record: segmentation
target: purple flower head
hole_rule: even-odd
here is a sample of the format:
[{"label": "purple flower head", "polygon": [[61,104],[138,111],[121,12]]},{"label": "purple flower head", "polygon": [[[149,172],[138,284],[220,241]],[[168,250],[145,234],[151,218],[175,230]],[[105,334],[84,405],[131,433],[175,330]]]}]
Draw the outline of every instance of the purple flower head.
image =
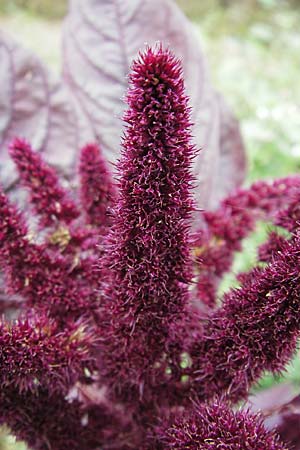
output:
[{"label": "purple flower head", "polygon": [[81,185],[81,203],[86,215],[87,222],[98,227],[110,225],[111,220],[108,214],[108,210],[111,206],[116,195],[115,191],[108,168],[98,145],[96,144],[89,144],[81,149],[79,170]]},{"label": "purple flower head", "polygon": [[[285,226],[283,221],[288,221],[287,228],[291,230],[291,223],[295,224],[296,211],[295,197],[299,196],[300,180],[299,176],[277,179],[271,183],[264,181],[257,181],[247,189],[239,189],[223,200],[217,211],[204,211],[203,216],[204,224],[195,237],[195,247],[193,252],[195,257],[196,275],[199,300],[211,308],[216,306],[217,290],[220,281],[225,272],[230,270],[235,252],[241,250],[241,241],[255,229],[255,223],[259,220],[267,220]],[[286,211],[286,205],[290,205]],[[291,208],[295,208],[293,214]],[[282,213],[277,214],[283,209]]]},{"label": "purple flower head", "polygon": [[286,209],[282,210],[278,212],[277,217],[276,224],[286,229],[291,232],[294,232],[299,229],[300,225],[300,189],[298,188],[294,193],[292,200]]},{"label": "purple flower head", "polygon": [[5,194],[0,191],[0,214],[1,218],[0,227],[0,261],[5,276],[7,292],[22,295],[29,307],[34,307],[46,311],[52,316],[64,322],[70,314],[74,318],[89,315],[98,305],[98,296],[95,290],[97,280],[93,274],[92,265],[96,261],[92,258],[79,259],[73,262],[59,253],[49,251],[47,244],[38,245],[29,238],[27,227],[22,215],[18,211],[15,206],[11,204]]},{"label": "purple flower head", "polygon": [[284,249],[285,243],[285,238],[277,233],[277,232],[274,231],[269,233],[268,239],[264,244],[260,245],[259,249],[258,250],[258,257],[259,261],[263,262],[268,263],[272,262],[274,257],[276,258],[276,253],[280,252],[283,247]]},{"label": "purple flower head", "polygon": [[[79,398],[72,399],[59,393],[51,393],[46,389],[39,389],[38,393],[28,391],[20,394],[17,390],[12,388],[11,390],[0,390],[0,397],[1,406],[0,411],[0,424],[6,424],[17,438],[25,441],[31,450],[44,450],[48,449],[59,450],[75,450],[122,449],[138,448],[131,445],[135,439],[129,440],[130,426],[130,418],[116,408],[112,407],[103,400],[97,404],[85,405]],[[125,445],[129,441],[130,445]]]},{"label": "purple flower head", "polygon": [[34,206],[35,210],[40,216],[40,222],[41,226],[50,226],[58,221],[62,221],[68,223],[78,217],[79,213],[77,208],[70,196],[64,188],[60,186],[58,178],[54,170],[44,162],[39,154],[33,151],[27,141],[18,138],[13,141],[10,147],[10,154],[17,166],[20,176],[22,184],[30,190],[30,201]]},{"label": "purple flower head", "polygon": [[286,450],[289,448],[282,443],[275,434],[266,430],[262,420],[258,415],[254,415],[245,410],[232,411],[225,403],[220,403],[216,402],[211,405],[199,405],[190,413],[182,415],[175,419],[174,424],[165,430],[160,430],[162,446],[161,448],[165,450],[228,450]]},{"label": "purple flower head", "polygon": [[[22,288],[26,283],[25,279],[21,274],[21,269],[29,253],[30,244],[27,236],[28,230],[24,219],[22,215],[15,206],[10,203],[7,197],[0,188],[0,215],[1,219],[0,224],[0,259],[2,268],[6,276],[6,284],[9,289],[16,291]],[[14,270],[16,270],[16,278],[15,275]]]}]

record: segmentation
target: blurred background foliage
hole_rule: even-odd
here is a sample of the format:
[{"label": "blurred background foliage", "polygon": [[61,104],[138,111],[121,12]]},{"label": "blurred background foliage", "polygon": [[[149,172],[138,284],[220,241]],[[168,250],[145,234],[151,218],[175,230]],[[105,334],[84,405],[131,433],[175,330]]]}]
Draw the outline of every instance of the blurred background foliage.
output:
[{"label": "blurred background foliage", "polygon": [[[225,95],[241,122],[250,161],[249,181],[263,177],[284,175],[300,168],[300,90],[298,86],[298,75],[300,59],[300,35],[299,30],[300,8],[300,0],[176,0],[179,5],[195,25],[203,45],[210,67],[215,86]],[[57,73],[59,71],[60,29],[61,20],[66,10],[67,1],[39,0],[0,0],[0,25],[39,53]]]},{"label": "blurred background foliage", "polygon": [[[299,79],[300,57],[300,0],[177,0],[177,2],[194,24],[201,40],[209,65],[214,84],[224,95],[240,121],[249,159],[249,171],[247,183],[259,178],[272,178],[300,171],[300,89]],[[59,73],[61,20],[67,8],[67,2],[63,0],[0,0],[0,27],[13,35],[26,46],[35,50],[53,69],[55,73]],[[236,256],[233,273],[247,269],[255,260],[257,244],[264,239],[270,227],[261,225],[256,233],[244,243],[245,253]],[[300,361],[298,356],[290,366],[284,378],[300,386]],[[26,449],[22,444],[18,444],[3,430],[0,434],[0,450]],[[267,387],[282,380],[267,375],[260,383],[260,387]],[[234,282],[234,275],[229,275],[220,289],[223,291]]]},{"label": "blurred background foliage", "polygon": [[67,1],[65,0],[14,0],[0,0],[0,12],[3,14],[10,14],[16,12],[16,10],[23,10],[29,13],[35,14],[50,20],[61,19],[67,11]]}]

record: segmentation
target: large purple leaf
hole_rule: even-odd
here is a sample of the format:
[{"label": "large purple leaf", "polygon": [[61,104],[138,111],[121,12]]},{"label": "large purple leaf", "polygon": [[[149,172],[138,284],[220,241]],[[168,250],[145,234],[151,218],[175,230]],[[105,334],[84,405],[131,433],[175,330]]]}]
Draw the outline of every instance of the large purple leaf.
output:
[{"label": "large purple leaf", "polygon": [[282,407],[280,411],[277,415],[278,418],[277,429],[281,437],[284,441],[289,443],[291,448],[294,450],[300,450],[300,395],[299,395],[291,401]]},{"label": "large purple leaf", "polygon": [[1,68],[0,79],[1,88],[0,103],[0,177],[1,183],[7,189],[13,186],[17,178],[13,164],[8,156],[8,147],[12,139],[16,136],[21,136],[30,140],[34,148],[44,152],[47,160],[58,168],[64,170],[72,166],[77,145],[77,118],[70,105],[67,90],[60,84],[53,81],[49,73],[39,59],[2,33],[0,33],[0,64]]},{"label": "large purple leaf", "polygon": [[[282,406],[291,401],[294,397],[294,389],[292,383],[280,383],[282,384],[275,385],[250,396],[248,401],[247,406],[254,411],[261,411],[265,417],[270,417],[276,412],[282,408]],[[276,424],[269,420],[269,426],[271,427]]]},{"label": "large purple leaf", "polygon": [[255,411],[261,411],[261,412],[265,418],[265,424],[270,429],[276,429],[283,440],[289,444],[291,449],[296,450],[300,450],[300,395],[295,396],[293,384],[287,383],[283,383],[272,387],[249,398],[248,406]]},{"label": "large purple leaf", "polygon": [[80,133],[85,141],[96,137],[102,145],[104,151],[109,161],[115,161],[119,154],[122,125],[122,114],[125,106],[123,100],[127,85],[127,77],[132,60],[141,49],[158,41],[171,48],[183,62],[187,91],[191,99],[194,128],[193,132],[196,146],[203,149],[195,162],[195,174],[199,183],[198,196],[200,206],[207,208],[214,207],[220,198],[243,180],[245,168],[245,154],[237,122],[211,85],[202,51],[191,25],[172,0],[70,0],[70,11],[65,21],[63,75],[71,93],[81,126],[85,133]]},{"label": "large purple leaf", "polygon": [[214,198],[217,203],[221,199],[224,197],[224,193],[228,193],[235,187],[240,185],[244,181],[246,170],[246,161],[245,150],[237,119],[233,115],[227,104],[221,95],[219,95],[220,121],[220,139],[219,143],[220,149],[220,158],[218,166],[218,172],[214,176],[215,186],[213,186]]}]

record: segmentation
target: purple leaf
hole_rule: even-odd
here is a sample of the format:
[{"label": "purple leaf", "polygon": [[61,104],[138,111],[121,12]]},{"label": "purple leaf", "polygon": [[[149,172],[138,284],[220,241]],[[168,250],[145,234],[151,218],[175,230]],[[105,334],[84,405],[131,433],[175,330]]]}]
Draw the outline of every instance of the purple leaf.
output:
[{"label": "purple leaf", "polygon": [[277,428],[280,435],[282,439],[291,444],[291,448],[294,450],[300,450],[300,437],[299,433],[300,425],[300,394],[290,402],[283,407],[278,416],[278,422]]},{"label": "purple leaf", "polygon": [[248,405],[255,411],[261,411],[265,417],[265,423],[268,429],[272,429],[276,428],[282,439],[289,444],[291,449],[296,450],[300,450],[300,437],[299,433],[300,425],[300,395],[295,397],[294,389],[291,383],[282,383],[259,393],[254,396],[250,397]]},{"label": "purple leaf", "polygon": [[233,115],[225,100],[219,94],[220,119],[221,117],[220,130],[220,148],[219,173],[214,177],[215,185],[213,189],[215,200],[217,202],[224,197],[224,193],[227,193],[243,183],[246,173],[247,164],[244,146],[237,119]]},{"label": "purple leaf", "polygon": [[292,400],[294,396],[294,391],[292,383],[282,383],[261,391],[249,397],[248,406],[254,411],[262,411],[265,416],[269,417],[276,411],[282,408],[283,405]]},{"label": "purple leaf", "polygon": [[115,161],[119,155],[122,124],[121,120],[124,108],[123,98],[127,87],[127,77],[132,59],[136,57],[139,50],[158,41],[171,48],[183,62],[187,91],[191,98],[193,129],[196,146],[203,149],[195,161],[195,174],[199,183],[198,198],[200,206],[207,208],[215,206],[220,198],[243,180],[245,168],[245,155],[238,125],[228,109],[212,87],[199,43],[191,25],[175,4],[170,0],[70,0],[70,12],[66,19],[64,31],[64,49],[63,76],[70,89],[82,128],[85,127],[84,139],[89,140],[97,138],[102,146],[105,156],[111,161]]},{"label": "purple leaf", "polygon": [[17,44],[1,32],[0,37],[0,62],[1,70],[0,79],[1,85],[0,108],[0,180],[6,189],[12,188],[17,179],[17,175],[12,162],[8,155],[8,147],[12,139],[16,136],[22,136],[31,141],[34,148],[44,152],[46,158],[51,164],[64,171],[72,165],[77,147],[77,119],[70,106],[66,89],[60,84],[54,82],[49,73],[37,57]]}]

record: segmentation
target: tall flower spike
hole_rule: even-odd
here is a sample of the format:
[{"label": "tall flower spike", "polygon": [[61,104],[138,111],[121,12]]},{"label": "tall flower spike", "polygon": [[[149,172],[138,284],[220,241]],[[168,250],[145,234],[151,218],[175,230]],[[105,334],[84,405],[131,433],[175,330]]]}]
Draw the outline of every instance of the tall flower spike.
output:
[{"label": "tall flower spike", "polygon": [[100,149],[97,144],[89,144],[82,148],[80,158],[79,172],[81,181],[81,203],[87,218],[87,223],[100,227],[104,227],[111,224],[111,221],[109,215],[109,208],[116,196],[116,194],[109,171],[104,160]]},{"label": "tall flower spike", "polygon": [[108,280],[112,288],[107,306],[108,314],[103,351],[106,372],[109,379],[117,383],[144,384],[147,372],[162,355],[170,324],[180,316],[187,299],[187,284],[191,277],[189,259],[189,221],[193,205],[190,191],[192,183],[190,168],[194,149],[190,142],[190,127],[189,114],[179,62],[167,51],[159,48],[146,50],[133,65],[133,70],[130,80],[132,84],[127,97],[129,108],[124,118],[128,124],[123,144],[123,153],[119,164],[120,178],[119,183],[120,193],[116,211],[115,222],[102,266],[109,271]]},{"label": "tall flower spike", "polygon": [[278,372],[282,371],[295,352],[297,342],[300,332],[299,315],[300,311],[300,277],[299,272],[300,250],[300,238],[296,237],[292,241],[282,240],[277,242],[281,249],[273,254],[271,263],[266,268],[256,268],[241,277],[242,285],[239,289],[233,289],[226,294],[222,307],[209,317],[204,326],[203,335],[192,346],[190,353],[193,364],[189,373],[193,381],[192,386],[202,400],[207,400],[217,395],[224,394],[233,401],[237,401],[247,396],[250,386],[267,370]]},{"label": "tall flower spike", "polygon": [[27,141],[16,138],[10,146],[10,154],[16,165],[19,172],[22,184],[30,190],[30,199],[36,211],[40,216],[40,220],[41,226],[50,226],[58,221],[62,221],[68,223],[78,217],[79,213],[75,204],[65,189],[60,186],[59,181],[55,172],[51,167],[46,164],[38,153],[33,151]]},{"label": "tall flower spike", "polygon": [[182,415],[175,419],[174,424],[165,430],[160,430],[161,440],[161,447],[157,447],[162,450],[220,450],[288,450],[287,446],[280,442],[278,437],[273,432],[267,431],[260,416],[252,414],[246,410],[239,410],[234,412],[223,403],[215,403],[211,405],[197,405],[191,413]]}]

